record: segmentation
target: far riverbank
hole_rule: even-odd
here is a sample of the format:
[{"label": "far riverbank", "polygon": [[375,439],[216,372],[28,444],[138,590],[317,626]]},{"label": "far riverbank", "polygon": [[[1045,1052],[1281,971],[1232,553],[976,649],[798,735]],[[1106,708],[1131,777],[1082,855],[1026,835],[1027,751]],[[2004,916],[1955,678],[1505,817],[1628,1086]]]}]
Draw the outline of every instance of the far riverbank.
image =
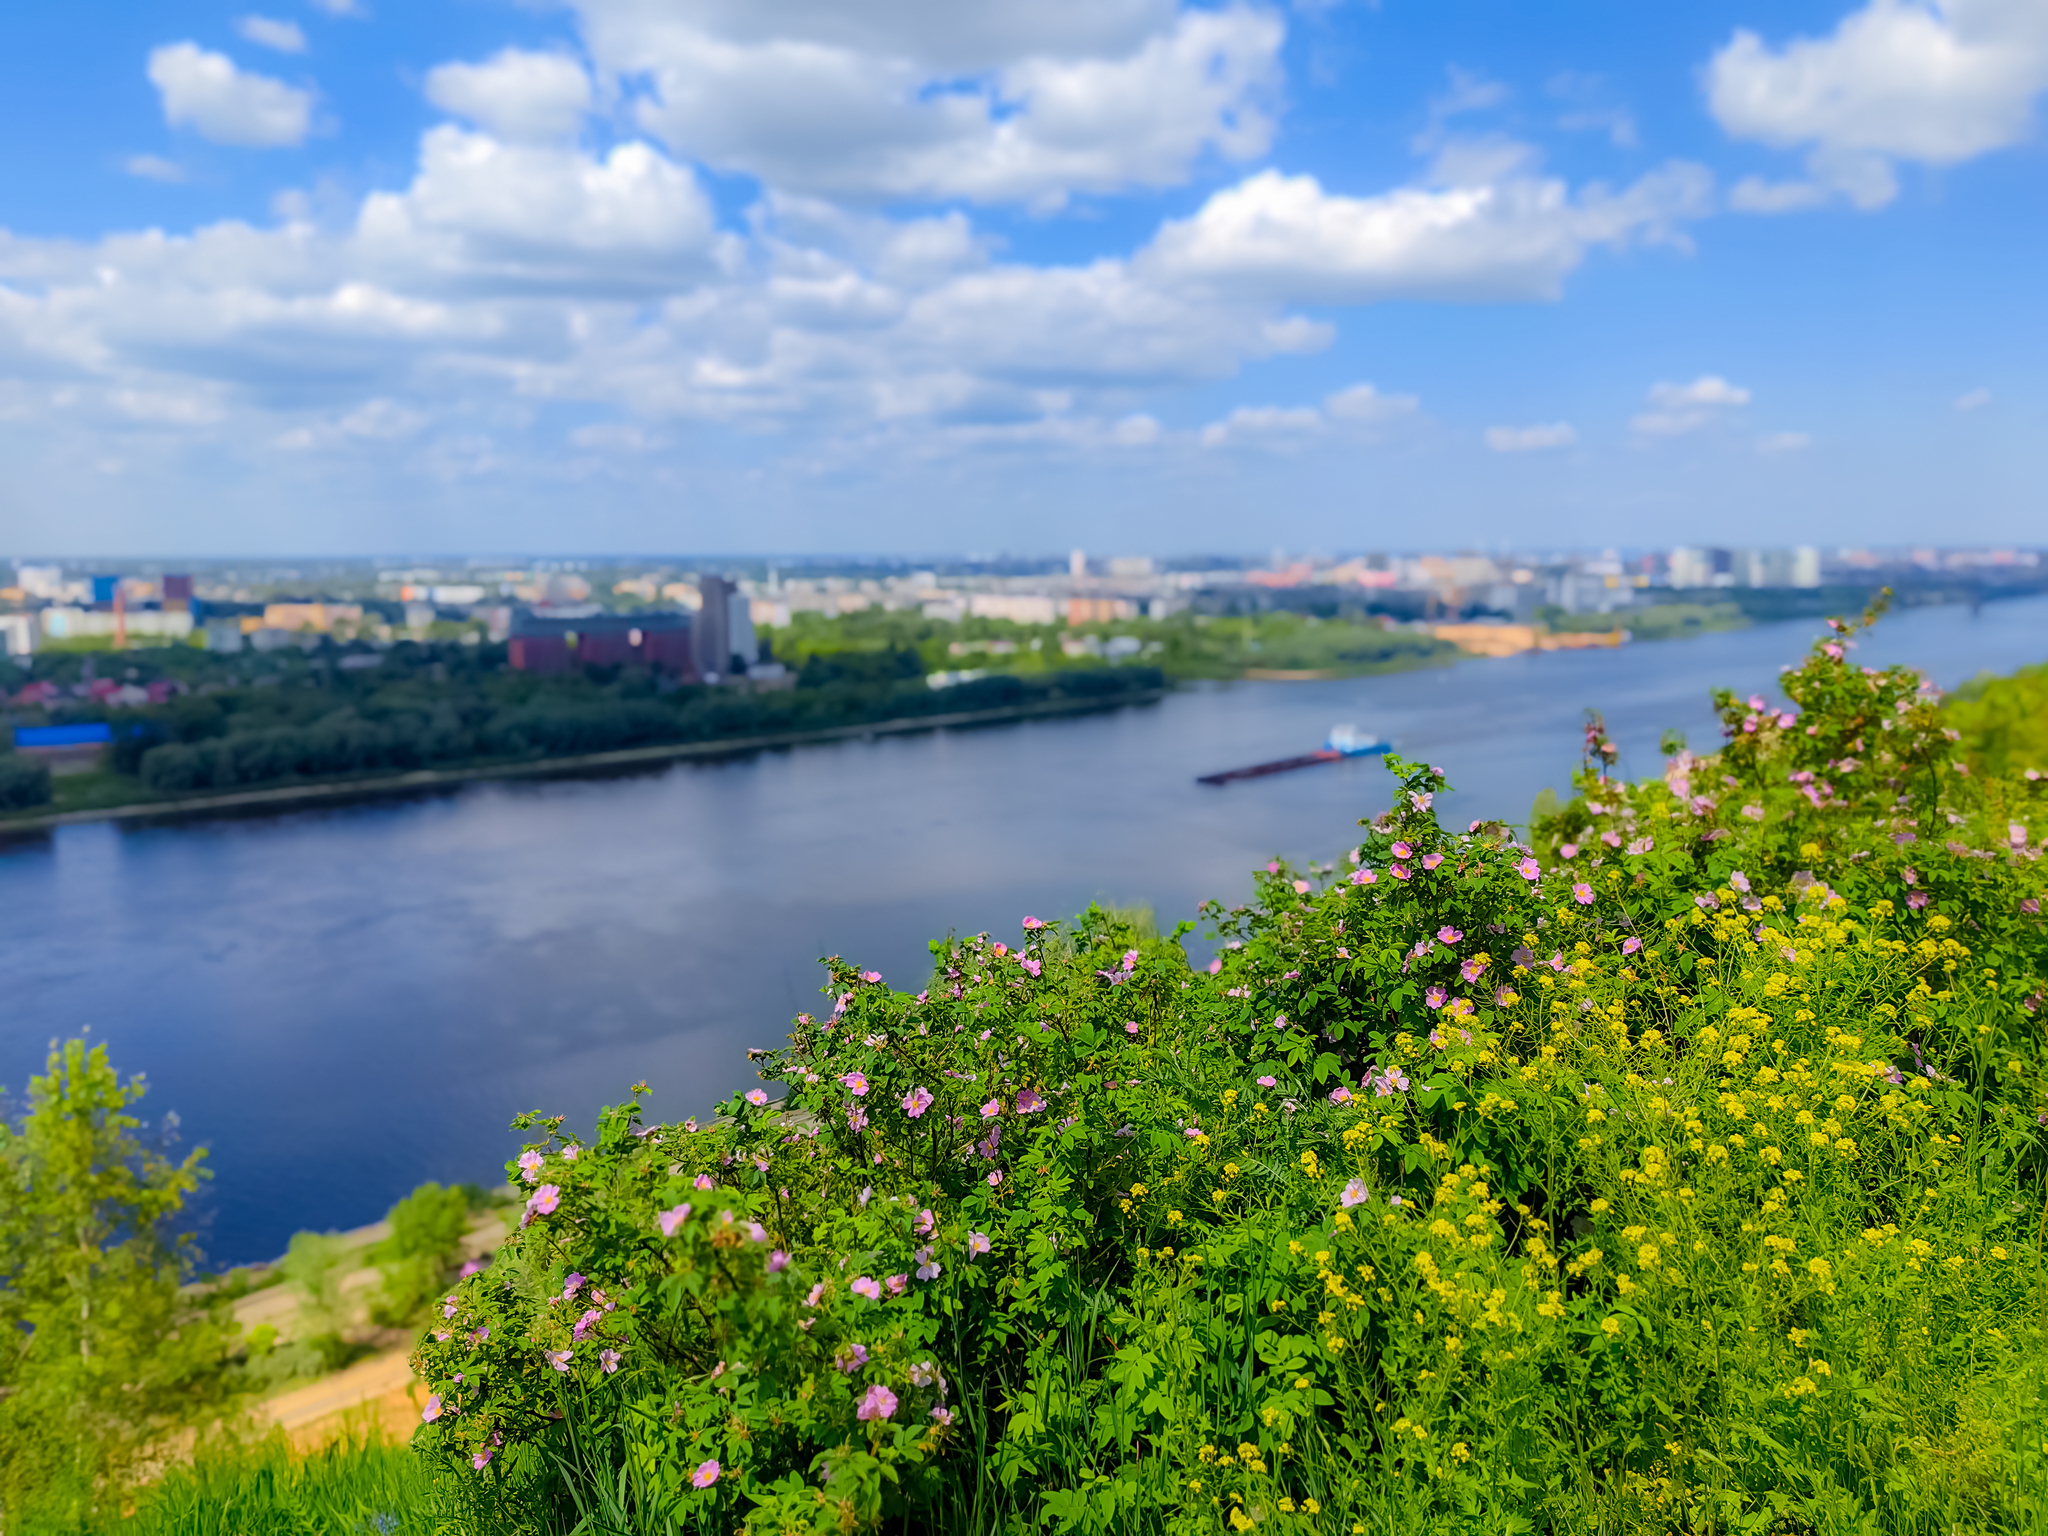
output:
[{"label": "far riverbank", "polygon": [[238,792],[145,798],[87,809],[49,813],[18,813],[0,818],[0,837],[89,822],[191,816],[230,811],[284,809],[315,803],[337,804],[425,793],[475,781],[602,775],[681,760],[738,757],[765,750],[1092,713],[1157,702],[1168,691],[1161,687],[1101,698],[1060,698],[1001,707],[913,717],[814,730],[781,732],[700,742],[667,744],[536,760],[506,760],[442,769],[358,776]]}]

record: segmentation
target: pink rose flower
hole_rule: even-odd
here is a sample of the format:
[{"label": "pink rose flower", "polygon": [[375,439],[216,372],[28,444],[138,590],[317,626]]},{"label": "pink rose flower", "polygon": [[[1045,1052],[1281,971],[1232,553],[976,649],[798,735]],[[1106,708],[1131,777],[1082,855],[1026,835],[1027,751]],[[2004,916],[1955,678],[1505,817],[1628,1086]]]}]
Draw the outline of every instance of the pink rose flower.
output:
[{"label": "pink rose flower", "polygon": [[898,1406],[898,1400],[895,1394],[879,1383],[870,1386],[859,1407],[857,1417],[863,1421],[891,1418]]},{"label": "pink rose flower", "polygon": [[916,1086],[902,1099],[902,1106],[910,1118],[920,1118],[935,1100],[933,1095],[921,1086]]},{"label": "pink rose flower", "polygon": [[658,1221],[664,1237],[672,1237],[676,1231],[691,1214],[692,1206],[686,1202],[659,1214]]},{"label": "pink rose flower", "polygon": [[691,1485],[698,1489],[708,1488],[717,1482],[720,1476],[721,1468],[719,1462],[714,1459],[709,1459],[700,1464],[691,1474]]},{"label": "pink rose flower", "polygon": [[1587,882],[1579,882],[1574,884],[1572,891],[1573,897],[1579,904],[1586,905],[1592,904],[1595,898],[1592,888]]}]

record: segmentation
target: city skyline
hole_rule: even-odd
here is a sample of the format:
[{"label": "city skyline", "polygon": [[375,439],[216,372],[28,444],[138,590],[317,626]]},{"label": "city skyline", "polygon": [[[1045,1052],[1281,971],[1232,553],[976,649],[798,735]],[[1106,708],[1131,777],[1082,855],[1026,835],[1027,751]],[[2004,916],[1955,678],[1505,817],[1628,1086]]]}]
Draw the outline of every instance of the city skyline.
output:
[{"label": "city skyline", "polygon": [[1620,19],[1595,7],[1256,5],[794,7],[768,28],[746,7],[583,0],[553,8],[297,2],[249,13],[157,0],[111,19],[39,13],[0,69],[0,348],[0,538],[24,556],[183,549],[205,556],[681,548],[774,556],[814,549],[1297,549],[1811,544],[2012,543],[2038,527],[2048,408],[2040,389],[2043,164],[2035,111],[2048,79],[2048,12],[2032,0],[1708,5]]}]

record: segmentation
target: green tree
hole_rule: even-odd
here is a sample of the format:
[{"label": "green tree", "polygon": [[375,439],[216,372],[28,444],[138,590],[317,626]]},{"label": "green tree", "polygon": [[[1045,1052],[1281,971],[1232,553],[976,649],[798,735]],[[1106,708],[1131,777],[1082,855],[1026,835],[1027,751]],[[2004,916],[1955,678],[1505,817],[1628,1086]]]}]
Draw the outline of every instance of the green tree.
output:
[{"label": "green tree", "polygon": [[459,1248],[471,1203],[467,1190],[428,1182],[397,1203],[386,1217],[393,1230],[374,1252],[383,1273],[382,1292],[371,1310],[376,1321],[395,1326],[415,1319],[438,1289]]},{"label": "green tree", "polygon": [[219,1370],[232,1329],[223,1308],[179,1293],[197,1257],[190,1238],[174,1229],[186,1200],[206,1175],[203,1150],[176,1161],[145,1141],[133,1107],[146,1090],[139,1076],[123,1082],[107,1061],[105,1047],[72,1040],[51,1049],[45,1075],[31,1080],[26,1115],[0,1125],[0,1357],[0,1530],[18,1530],[30,1505],[82,1514],[154,1439],[208,1407],[220,1390]]},{"label": "green tree", "polygon": [[344,1274],[339,1267],[347,1252],[347,1243],[340,1234],[303,1231],[294,1234],[278,1267],[286,1282],[298,1290],[301,1298],[300,1316],[306,1332],[312,1336],[339,1335],[345,1321],[339,1287]]}]

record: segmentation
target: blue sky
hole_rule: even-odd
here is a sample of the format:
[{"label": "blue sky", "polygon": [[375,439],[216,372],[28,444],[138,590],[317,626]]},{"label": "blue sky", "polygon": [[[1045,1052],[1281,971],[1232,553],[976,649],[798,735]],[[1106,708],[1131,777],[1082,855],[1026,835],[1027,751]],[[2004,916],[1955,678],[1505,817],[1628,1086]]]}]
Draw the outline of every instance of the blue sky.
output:
[{"label": "blue sky", "polygon": [[114,7],[38,7],[16,17],[0,80],[0,543],[16,552],[802,551],[1330,549],[1752,542],[2039,541],[2047,476],[2048,188],[2038,105],[2048,86],[2048,0],[1639,6],[1332,0],[1190,6],[1167,0],[577,0],[564,4],[261,0],[252,8],[151,0]]}]

